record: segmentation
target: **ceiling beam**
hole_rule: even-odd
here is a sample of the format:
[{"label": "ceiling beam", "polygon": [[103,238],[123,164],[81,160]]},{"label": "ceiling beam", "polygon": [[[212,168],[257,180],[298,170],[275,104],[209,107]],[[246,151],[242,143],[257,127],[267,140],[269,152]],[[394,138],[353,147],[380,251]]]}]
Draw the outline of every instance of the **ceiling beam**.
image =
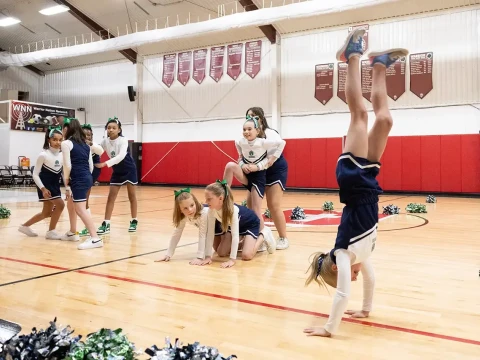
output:
[{"label": "ceiling beam", "polygon": [[[259,28],[269,40],[273,45],[276,41],[276,35],[277,33],[275,28],[270,24],[271,25],[267,25],[261,26]],[[240,4],[244,7],[245,11],[251,11],[258,10],[258,7],[254,4],[252,0],[238,0]]]},{"label": "ceiling beam", "polygon": [[[27,65],[23,67],[35,73],[40,76],[45,76],[45,73],[41,70],[32,65]],[[0,48],[0,52],[6,51],[7,50],[3,50],[5,49]]]},{"label": "ceiling beam", "polygon": [[[104,39],[115,38],[115,36],[109,32],[104,28],[86,15],[78,9],[72,5],[66,0],[53,0],[58,4],[67,6],[70,10],[70,12],[75,18],[81,22],[91,30],[100,35]],[[137,52],[130,48],[122,50],[118,51],[134,64],[137,62]]]}]

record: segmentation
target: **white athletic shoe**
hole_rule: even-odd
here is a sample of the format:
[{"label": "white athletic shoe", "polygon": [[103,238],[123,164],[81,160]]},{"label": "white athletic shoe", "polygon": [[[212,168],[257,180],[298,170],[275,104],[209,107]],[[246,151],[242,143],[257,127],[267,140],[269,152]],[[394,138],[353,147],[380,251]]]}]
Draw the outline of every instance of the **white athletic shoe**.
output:
[{"label": "white athletic shoe", "polygon": [[73,241],[75,242],[80,240],[80,236],[75,233],[73,233],[69,231],[68,232],[61,236],[61,240],[66,241]]},{"label": "white athletic shoe", "polygon": [[288,248],[289,246],[289,242],[287,238],[283,238],[281,237],[277,240],[277,244],[276,249],[279,250],[283,250]]},{"label": "white athletic shoe", "polygon": [[48,240],[62,240],[62,236],[58,234],[55,230],[51,230],[47,232],[45,238]]},{"label": "white athletic shoe", "polygon": [[260,232],[263,234],[264,238],[264,242],[267,248],[268,253],[271,254],[276,251],[276,242],[271,230],[269,227],[265,226],[263,230]]},{"label": "white athletic shoe", "polygon": [[31,228],[27,226],[21,225],[18,229],[18,231],[30,237],[34,237],[38,236],[38,234],[34,232]]},{"label": "white athletic shoe", "polygon": [[80,250],[91,249],[96,248],[103,247],[103,240],[97,237],[94,238],[90,237],[83,242],[84,243],[79,244],[77,248]]}]

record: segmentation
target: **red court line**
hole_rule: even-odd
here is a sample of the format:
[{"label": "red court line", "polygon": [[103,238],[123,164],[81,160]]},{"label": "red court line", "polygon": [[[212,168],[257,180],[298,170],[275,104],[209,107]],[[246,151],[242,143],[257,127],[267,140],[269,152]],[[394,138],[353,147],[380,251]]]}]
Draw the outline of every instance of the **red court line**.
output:
[{"label": "red court line", "polygon": [[[102,274],[83,270],[77,270],[71,269],[72,272],[126,282],[170,290],[198,295],[203,296],[231,301],[273,309],[325,318],[329,318],[329,315],[312,311],[300,309],[256,301],[200,291],[161,284],[145,281],[111,275]],[[364,321],[352,318],[342,318],[342,321],[355,324],[376,328],[395,331],[433,338],[475,345],[480,346],[480,341],[423,331],[385,324]],[[0,259],[44,267],[59,269],[64,270],[70,269],[61,267],[4,257],[0,257]]]}]

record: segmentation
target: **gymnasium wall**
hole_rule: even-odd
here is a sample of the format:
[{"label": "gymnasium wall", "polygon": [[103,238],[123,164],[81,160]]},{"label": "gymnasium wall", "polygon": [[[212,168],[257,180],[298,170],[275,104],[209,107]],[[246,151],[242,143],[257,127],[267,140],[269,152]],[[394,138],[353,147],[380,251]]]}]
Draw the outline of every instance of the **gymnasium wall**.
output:
[{"label": "gymnasium wall", "polygon": [[[385,190],[440,192],[480,192],[480,67],[479,40],[480,10],[468,10],[407,19],[385,20],[369,24],[369,48],[407,47],[411,53],[433,52],[433,90],[422,99],[410,92],[409,71],[407,62],[406,91],[397,101],[389,100],[395,123],[382,163],[383,167],[379,180]],[[181,184],[206,184],[222,176],[225,163],[237,157],[233,140],[241,136],[241,127],[245,110],[252,105],[262,106],[269,114],[274,105],[266,98],[273,93],[270,85],[261,78],[251,79],[245,76],[237,81],[237,87],[242,89],[241,96],[223,96],[222,88],[209,79],[201,86],[191,81],[186,87],[176,81],[170,89],[157,82],[157,90],[144,105],[144,127],[143,182]],[[337,84],[336,71],[334,78],[334,97],[324,106],[314,98],[315,78],[314,69],[316,64],[336,63],[335,53],[348,32],[345,26],[335,29],[283,36],[281,42],[281,119],[278,127],[287,144],[284,154],[290,164],[288,186],[302,188],[338,188],[335,178],[335,165],[349,121],[348,106],[336,96]],[[207,99],[210,103],[221,100],[225,119],[208,118],[204,111],[194,112],[194,108],[204,109]],[[261,73],[268,79],[274,59],[262,62]],[[161,79],[163,58],[150,59]],[[176,111],[175,118],[167,118],[158,111],[162,107]],[[370,127],[374,119],[369,101],[364,101],[369,111]],[[228,77],[223,80],[232,87],[236,83]],[[149,76],[144,73],[145,85]]]},{"label": "gymnasium wall", "polygon": [[40,86],[41,78],[40,76],[30,71],[23,68],[13,67],[9,67],[6,69],[0,71],[0,89],[15,90],[29,92],[29,101],[34,102],[41,102],[43,96],[41,92]]},{"label": "gymnasium wall", "polygon": [[[314,69],[316,64],[335,62],[335,52],[347,33],[347,26],[311,32],[282,35],[280,46],[272,45],[266,39],[262,39],[261,71],[254,79],[246,76],[242,59],[242,74],[235,81],[228,76],[225,56],[224,73],[218,83],[209,77],[210,52],[207,56],[207,74],[201,86],[191,78],[185,86],[175,79],[170,88],[162,82],[164,53],[144,58],[141,83],[137,83],[136,66],[128,62],[110,63],[47,74],[39,86],[45,103],[61,101],[64,106],[87,108],[87,122],[101,126],[109,116],[116,115],[126,124],[132,124],[136,114],[136,103],[129,102],[126,91],[128,84],[143,88],[143,169],[144,182],[175,184],[206,184],[222,176],[226,162],[237,158],[233,140],[240,137],[245,111],[249,106],[262,106],[270,119],[274,107],[280,107],[281,117],[276,127],[288,142],[284,153],[290,165],[288,186],[303,188],[337,188],[334,169],[349,122],[348,106],[337,97],[337,75],[335,70],[332,99],[324,106],[314,98],[315,78]],[[421,99],[409,91],[409,71],[407,62],[406,91],[397,101],[389,100],[395,124],[383,160],[383,168],[379,180],[385,190],[441,192],[480,192],[480,67],[479,40],[480,10],[465,9],[447,13],[423,14],[415,18],[389,19],[369,23],[369,49],[397,46],[407,46],[411,52],[433,52],[433,90]],[[280,63],[279,96],[276,96],[274,73],[277,59]],[[125,131],[127,138],[133,139],[133,125],[129,131]],[[99,127],[95,132],[97,142],[103,131]],[[371,111],[371,104],[364,99],[367,108]],[[375,119],[370,111],[370,122]]]}]

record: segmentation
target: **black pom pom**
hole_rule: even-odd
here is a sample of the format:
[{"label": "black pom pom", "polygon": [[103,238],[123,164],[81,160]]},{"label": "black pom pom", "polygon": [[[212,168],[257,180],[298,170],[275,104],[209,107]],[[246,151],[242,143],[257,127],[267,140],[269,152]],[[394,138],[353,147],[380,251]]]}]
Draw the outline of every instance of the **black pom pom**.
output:
[{"label": "black pom pom", "polygon": [[436,197],[432,195],[428,195],[426,199],[426,202],[429,203],[435,203],[437,202]]},{"label": "black pom pom", "polygon": [[398,214],[400,213],[400,209],[399,207],[392,204],[389,205],[384,207],[383,208],[383,214],[387,215],[391,215]]},{"label": "black pom pom", "polygon": [[150,360],[223,360],[237,359],[237,355],[231,355],[226,358],[221,355],[217,349],[213,347],[200,345],[200,343],[196,342],[192,344],[184,345],[177,338],[174,344],[171,344],[168,336],[165,340],[165,347],[161,349],[154,345],[145,351],[151,357]]},{"label": "black pom pom", "polygon": [[301,220],[306,218],[306,216],[304,212],[303,208],[301,208],[297,206],[292,211],[290,218],[293,220]]}]

